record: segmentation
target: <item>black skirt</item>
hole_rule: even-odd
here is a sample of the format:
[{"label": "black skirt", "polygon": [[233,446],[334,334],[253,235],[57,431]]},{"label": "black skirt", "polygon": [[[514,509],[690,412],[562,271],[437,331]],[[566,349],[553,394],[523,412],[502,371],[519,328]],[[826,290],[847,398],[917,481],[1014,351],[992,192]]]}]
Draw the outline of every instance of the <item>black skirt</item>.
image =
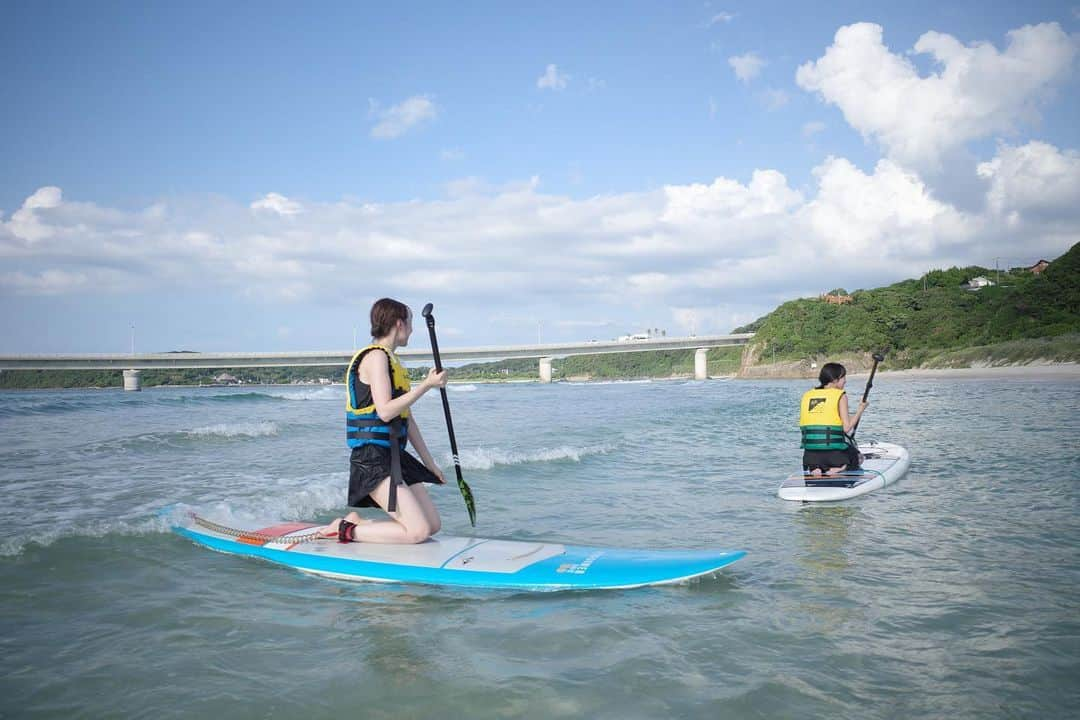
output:
[{"label": "black skirt", "polygon": [[861,467],[861,457],[857,448],[849,446],[846,450],[827,450],[823,451],[811,450],[805,450],[803,457],[803,471],[811,471],[817,469],[826,472],[831,469],[847,465],[846,470],[855,470]]},{"label": "black skirt", "polygon": [[[348,507],[379,507],[370,495],[391,473],[391,456],[389,447],[372,444],[365,444],[352,449],[350,460],[350,468],[348,502]],[[401,450],[400,459],[403,484],[412,485],[423,482],[439,484],[438,477],[410,453]]]}]

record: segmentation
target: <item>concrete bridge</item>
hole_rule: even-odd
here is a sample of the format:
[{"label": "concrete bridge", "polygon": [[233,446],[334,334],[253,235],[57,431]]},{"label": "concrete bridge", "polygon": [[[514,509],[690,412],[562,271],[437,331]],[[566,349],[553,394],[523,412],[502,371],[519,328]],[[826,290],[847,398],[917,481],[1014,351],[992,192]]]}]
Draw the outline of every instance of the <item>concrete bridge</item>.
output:
[{"label": "concrete bridge", "polygon": [[[0,370],[73,370],[110,369],[123,370],[124,390],[140,390],[140,370],[172,368],[224,368],[302,366],[347,366],[355,351],[260,353],[206,353],[185,351],[149,354],[0,355]],[[729,335],[651,338],[646,340],[608,341],[452,348],[440,348],[441,359],[445,362],[476,361],[534,357],[539,359],[539,377],[541,382],[551,382],[551,361],[553,357],[665,350],[695,350],[695,378],[706,379],[706,352],[711,347],[744,345],[753,337],[753,333]],[[403,348],[397,354],[404,363],[433,365],[431,350]],[[414,340],[425,341],[421,335],[415,335]]]}]

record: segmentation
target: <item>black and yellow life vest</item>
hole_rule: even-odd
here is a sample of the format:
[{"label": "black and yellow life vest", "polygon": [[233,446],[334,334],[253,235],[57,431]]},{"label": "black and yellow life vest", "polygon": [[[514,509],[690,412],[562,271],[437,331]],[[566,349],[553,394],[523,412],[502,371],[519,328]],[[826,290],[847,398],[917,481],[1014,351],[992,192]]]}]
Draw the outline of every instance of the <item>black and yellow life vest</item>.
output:
[{"label": "black and yellow life vest", "polygon": [[360,362],[367,353],[377,349],[386,353],[389,361],[392,399],[402,396],[411,389],[407,373],[392,351],[378,344],[371,344],[357,352],[349,363],[346,375],[347,396],[346,403],[346,435],[347,445],[352,448],[367,444],[373,444],[390,447],[392,438],[396,439],[398,446],[402,449],[406,447],[409,411],[405,410],[396,418],[388,422],[379,418],[369,386],[361,387],[357,372]]},{"label": "black and yellow life vest", "polygon": [[803,394],[800,407],[801,448],[808,450],[818,451],[833,450],[846,450],[849,446],[849,440],[845,433],[839,410],[839,402],[846,402],[845,391],[835,388],[815,388]]}]

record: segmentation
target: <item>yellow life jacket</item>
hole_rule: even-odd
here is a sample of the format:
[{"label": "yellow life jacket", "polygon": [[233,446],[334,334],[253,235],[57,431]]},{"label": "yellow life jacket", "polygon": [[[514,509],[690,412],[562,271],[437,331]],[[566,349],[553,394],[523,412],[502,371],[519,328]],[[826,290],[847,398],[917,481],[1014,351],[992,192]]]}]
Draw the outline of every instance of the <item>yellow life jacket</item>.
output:
[{"label": "yellow life jacket", "polygon": [[839,410],[839,402],[846,402],[846,391],[835,388],[815,388],[803,394],[800,407],[801,448],[808,450],[846,450],[849,446],[849,441],[845,433]]},{"label": "yellow life jacket", "polygon": [[384,421],[378,416],[370,388],[359,381],[357,370],[361,361],[366,354],[377,349],[386,353],[389,363],[392,399],[402,396],[410,390],[410,382],[406,371],[392,351],[378,344],[371,344],[358,351],[349,363],[345,380],[347,388],[346,409],[346,444],[351,448],[366,444],[374,444],[390,448],[392,436],[403,450],[407,441],[409,409],[403,410],[399,416],[389,422]]}]

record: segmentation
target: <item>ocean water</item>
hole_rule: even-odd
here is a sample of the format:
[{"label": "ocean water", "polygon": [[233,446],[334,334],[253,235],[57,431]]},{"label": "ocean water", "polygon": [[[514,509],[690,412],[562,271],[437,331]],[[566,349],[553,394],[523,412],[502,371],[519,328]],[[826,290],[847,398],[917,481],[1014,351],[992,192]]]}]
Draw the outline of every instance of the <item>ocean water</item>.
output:
[{"label": "ocean water", "polygon": [[[879,374],[858,436],[904,444],[913,454],[910,473],[893,486],[842,504],[802,506],[774,496],[781,479],[800,463],[795,409],[805,381],[728,381],[450,386],[450,397],[464,473],[476,496],[479,526],[472,531],[455,484],[432,490],[448,533],[627,547],[746,549],[748,556],[715,576],[675,586],[599,592],[523,593],[329,581],[256,560],[211,552],[169,532],[157,511],[176,502],[217,516],[328,520],[342,512],[347,482],[340,386],[0,392],[0,717],[458,718],[962,718],[1074,718],[1080,703],[1080,384],[1077,379],[893,379]],[[453,477],[438,393],[429,393],[414,410],[430,447]]]}]

